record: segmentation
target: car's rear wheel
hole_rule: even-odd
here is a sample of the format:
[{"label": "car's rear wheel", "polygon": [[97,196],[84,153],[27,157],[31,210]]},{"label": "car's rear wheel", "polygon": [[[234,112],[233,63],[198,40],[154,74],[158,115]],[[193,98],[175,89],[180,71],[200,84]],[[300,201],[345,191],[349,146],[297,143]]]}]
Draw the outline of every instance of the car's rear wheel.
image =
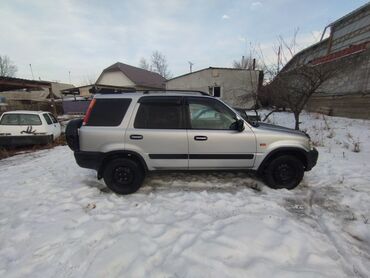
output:
[{"label": "car's rear wheel", "polygon": [[278,189],[285,188],[290,190],[296,187],[300,183],[303,178],[304,174],[304,166],[302,162],[297,158],[293,156],[289,155],[284,155],[276,158],[271,161],[265,170],[264,177],[266,184],[272,188]]},{"label": "car's rear wheel", "polygon": [[105,168],[103,175],[104,180],[109,189],[118,194],[130,194],[136,192],[140,187],[144,179],[145,175],[143,168],[136,162],[128,159],[120,158],[116,158],[118,159],[111,160]]},{"label": "car's rear wheel", "polygon": [[48,144],[52,144],[54,141],[54,136],[52,133],[49,137],[48,142]]}]

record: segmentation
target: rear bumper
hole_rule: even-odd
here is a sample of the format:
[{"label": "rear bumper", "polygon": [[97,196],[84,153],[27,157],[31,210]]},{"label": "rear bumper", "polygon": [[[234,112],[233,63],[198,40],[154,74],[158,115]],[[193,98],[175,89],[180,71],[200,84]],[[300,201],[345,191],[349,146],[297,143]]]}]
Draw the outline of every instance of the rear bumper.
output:
[{"label": "rear bumper", "polygon": [[312,148],[314,149],[310,151],[307,153],[307,164],[306,171],[310,171],[316,164],[318,159],[318,152],[316,148]]},{"label": "rear bumper", "polygon": [[102,158],[102,153],[98,152],[91,152],[79,151],[75,151],[74,154],[75,158],[77,163],[80,167],[85,168],[96,170],[98,170],[100,166]]},{"label": "rear bumper", "polygon": [[32,145],[44,145],[48,144],[52,142],[52,135],[29,135],[25,136],[0,136],[0,146],[5,147],[25,146]]}]

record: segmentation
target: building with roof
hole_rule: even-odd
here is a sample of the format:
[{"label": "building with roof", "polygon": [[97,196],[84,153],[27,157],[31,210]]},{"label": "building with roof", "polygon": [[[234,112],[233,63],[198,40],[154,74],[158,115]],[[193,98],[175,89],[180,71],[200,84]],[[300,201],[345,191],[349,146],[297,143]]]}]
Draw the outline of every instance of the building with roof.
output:
[{"label": "building with roof", "polygon": [[65,113],[85,113],[87,107],[86,100],[90,99],[94,93],[103,93],[104,91],[115,92],[130,92],[138,90],[157,90],[164,89],[166,79],[161,76],[160,74],[146,70],[122,63],[118,62],[103,70],[102,72],[94,84],[93,84],[61,90],[64,96],[63,107]]},{"label": "building with roof", "polygon": [[21,109],[30,110],[43,110],[55,113],[61,113],[61,109],[57,109],[57,105],[56,103],[62,96],[62,90],[64,89],[73,87],[73,85],[69,84],[55,82],[23,79],[10,77],[0,77],[0,93],[1,103],[6,104],[6,110],[17,110]]},{"label": "building with roof", "polygon": [[[297,53],[286,65],[282,70],[282,72],[291,70],[302,65],[310,65],[315,67],[326,66],[337,69],[334,76],[320,87],[318,92],[309,102],[307,108],[312,111],[326,111],[329,115],[370,119],[370,2],[346,15],[325,27],[320,42],[317,43]],[[328,37],[324,38],[328,32]]]},{"label": "building with roof", "polygon": [[164,89],[165,85],[166,79],[159,74],[154,72],[139,68],[129,65],[122,63],[118,62],[103,70],[96,82],[96,85],[100,86],[104,86],[104,85],[120,87],[132,88],[137,90]]},{"label": "building with roof", "polygon": [[69,88],[62,90],[63,95],[66,96],[70,95],[88,98],[93,94],[99,91],[107,89],[110,90],[129,91],[140,90],[147,90],[164,89],[165,85],[166,79],[157,73],[146,70],[122,63],[118,62],[103,70],[102,72],[94,84],[86,85],[78,87]]},{"label": "building with roof", "polygon": [[167,80],[166,85],[166,90],[196,90],[205,92],[215,97],[220,98],[227,103],[235,107],[250,108],[254,106],[256,102],[257,91],[262,84],[263,78],[263,72],[258,70],[253,70],[230,68],[214,67],[210,67],[186,74]]}]

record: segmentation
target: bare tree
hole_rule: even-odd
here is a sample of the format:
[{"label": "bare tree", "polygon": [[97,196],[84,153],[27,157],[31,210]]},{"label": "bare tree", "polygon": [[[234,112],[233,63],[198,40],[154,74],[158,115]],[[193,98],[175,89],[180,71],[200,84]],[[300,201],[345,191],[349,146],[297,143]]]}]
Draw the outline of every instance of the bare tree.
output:
[{"label": "bare tree", "polygon": [[16,75],[17,69],[16,65],[11,61],[9,57],[5,55],[3,56],[0,55],[0,76],[7,77],[13,77]]},{"label": "bare tree", "polygon": [[300,114],[308,102],[314,94],[318,93],[321,85],[335,75],[335,69],[326,65],[311,66],[309,65],[303,65],[287,71],[283,71],[278,74],[271,83],[265,86],[265,88],[270,96],[270,99],[276,107],[284,107],[288,108],[293,112],[295,120],[295,129],[299,131],[300,118]]},{"label": "bare tree", "polygon": [[145,58],[141,58],[139,63],[139,67],[141,68],[149,71],[150,69],[150,65]]},{"label": "bare tree", "polygon": [[151,62],[152,60],[152,70],[163,76],[164,78],[168,79],[172,77],[172,75],[170,71],[168,70],[168,66],[166,58],[162,53],[158,51],[154,51],[152,55]]},{"label": "bare tree", "polygon": [[95,75],[96,74],[87,74],[89,75],[85,75],[84,78],[84,84],[91,85],[95,84],[95,83],[97,79]]},{"label": "bare tree", "polygon": [[293,35],[290,39],[286,39],[281,35],[278,36],[276,41],[272,48],[275,54],[274,58],[267,59],[264,54],[262,50],[260,45],[254,47],[254,56],[257,57],[258,63],[258,68],[263,70],[265,79],[263,84],[268,84],[273,81],[280,71],[293,57],[296,53],[298,47],[297,40],[297,36],[300,28],[295,28]]},{"label": "bare tree", "polygon": [[242,56],[241,60],[234,60],[233,63],[233,68],[239,69],[243,69],[252,70],[259,67],[257,64],[257,60],[251,57],[246,57]]}]

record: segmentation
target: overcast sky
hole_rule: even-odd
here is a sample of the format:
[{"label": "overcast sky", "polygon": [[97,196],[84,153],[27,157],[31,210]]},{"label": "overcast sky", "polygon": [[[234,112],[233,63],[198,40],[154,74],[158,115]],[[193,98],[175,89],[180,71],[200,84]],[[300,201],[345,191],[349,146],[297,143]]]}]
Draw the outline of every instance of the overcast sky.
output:
[{"label": "overcast sky", "polygon": [[35,79],[69,82],[69,70],[71,74],[71,81],[76,85],[81,85],[88,79],[95,78],[106,67],[118,61],[137,66],[141,57],[149,58],[155,49],[166,55],[170,70],[174,76],[189,72],[189,61],[193,61],[195,70],[211,66],[230,67],[233,61],[248,53],[250,48],[257,48],[262,50],[267,61],[274,58],[273,47],[280,34],[287,39],[293,35],[295,29],[300,28],[297,39],[299,49],[319,40],[325,26],[349,12],[368,2],[364,0],[233,0],[201,0],[197,1],[173,0],[93,1],[55,0],[51,1],[11,0],[0,0],[0,55],[8,55],[18,67],[17,77],[32,78],[29,66],[32,63]]}]

